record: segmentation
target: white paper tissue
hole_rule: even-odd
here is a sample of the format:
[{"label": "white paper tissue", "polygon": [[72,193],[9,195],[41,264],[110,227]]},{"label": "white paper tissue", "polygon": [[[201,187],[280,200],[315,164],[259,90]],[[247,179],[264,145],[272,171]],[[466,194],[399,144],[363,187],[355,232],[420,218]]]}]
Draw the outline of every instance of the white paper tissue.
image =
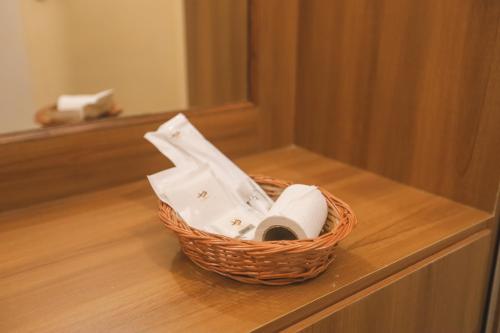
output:
[{"label": "white paper tissue", "polygon": [[320,191],[314,186],[296,184],[288,187],[282,192],[262,222],[257,226],[254,239],[260,241],[268,240],[291,239],[300,239],[315,238],[320,234],[328,213],[328,207],[325,199]]}]

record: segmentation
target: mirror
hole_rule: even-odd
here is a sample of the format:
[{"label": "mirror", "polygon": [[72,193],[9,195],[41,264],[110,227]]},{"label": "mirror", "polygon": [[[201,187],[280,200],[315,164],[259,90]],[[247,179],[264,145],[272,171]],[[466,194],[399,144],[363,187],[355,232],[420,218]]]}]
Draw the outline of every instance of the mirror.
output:
[{"label": "mirror", "polygon": [[44,0],[6,0],[0,2],[0,42],[2,47],[0,65],[0,133],[4,133],[117,116],[123,117],[199,107],[214,106],[247,100],[247,82],[248,6],[246,0]]}]

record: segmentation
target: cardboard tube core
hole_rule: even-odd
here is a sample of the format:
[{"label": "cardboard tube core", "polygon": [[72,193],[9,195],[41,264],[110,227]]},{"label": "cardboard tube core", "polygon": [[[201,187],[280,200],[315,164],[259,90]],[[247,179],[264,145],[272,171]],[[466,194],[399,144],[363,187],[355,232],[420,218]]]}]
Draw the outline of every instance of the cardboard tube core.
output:
[{"label": "cardboard tube core", "polygon": [[298,236],[290,229],[284,226],[273,226],[266,230],[264,234],[263,239],[265,241],[287,240],[294,240],[298,239]]}]

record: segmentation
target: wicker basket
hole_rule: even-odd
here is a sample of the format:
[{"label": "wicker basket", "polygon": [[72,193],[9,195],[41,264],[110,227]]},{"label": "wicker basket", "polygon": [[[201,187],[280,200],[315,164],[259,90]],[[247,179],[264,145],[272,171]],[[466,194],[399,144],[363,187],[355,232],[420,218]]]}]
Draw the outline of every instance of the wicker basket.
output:
[{"label": "wicker basket", "polygon": [[[336,244],[350,233],[356,223],[356,218],[349,206],[323,189],[320,189],[327,200],[329,210],[327,219],[320,236],[314,239],[259,242],[240,240],[205,232],[189,227],[168,204],[160,202],[160,217],[166,227],[175,232],[179,238],[183,252],[196,264],[203,268],[245,283],[273,285],[284,285],[302,281],[313,278],[325,271],[334,258],[333,252]],[[262,176],[251,177],[274,199],[291,183],[284,181]]]}]

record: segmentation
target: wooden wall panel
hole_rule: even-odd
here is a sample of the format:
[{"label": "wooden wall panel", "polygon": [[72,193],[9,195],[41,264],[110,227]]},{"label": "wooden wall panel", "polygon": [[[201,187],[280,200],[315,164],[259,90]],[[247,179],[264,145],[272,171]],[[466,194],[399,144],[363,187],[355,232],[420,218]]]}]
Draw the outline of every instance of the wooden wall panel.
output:
[{"label": "wooden wall panel", "polygon": [[499,24],[500,2],[469,0],[386,0],[380,1],[360,0],[352,1],[304,0],[300,2],[297,90],[297,119],[295,127],[296,140],[298,144],[335,158],[409,184],[489,211],[493,210],[500,174],[500,41]]},{"label": "wooden wall panel", "polygon": [[247,0],[218,0],[214,1],[184,0],[185,9],[186,47],[188,78],[188,105],[193,106],[212,106],[232,102],[247,100],[248,96],[248,50],[249,38],[248,19],[249,13]]},{"label": "wooden wall panel", "polygon": [[[64,133],[65,128],[57,128],[47,131],[39,131],[25,134],[25,139],[21,138],[15,142],[0,144],[0,211],[26,206],[42,201],[49,200],[141,179],[151,174],[171,166],[170,162],[142,137],[146,132],[154,130],[177,113],[172,112],[153,116],[120,119],[112,122],[113,126],[104,128],[89,126],[78,132]],[[244,155],[261,149],[259,142],[255,140],[255,134],[258,130],[258,113],[248,104],[213,110],[193,111],[186,112],[193,124],[198,127],[203,134],[224,152],[232,157]],[[9,137],[3,139],[8,142]]]},{"label": "wooden wall panel", "polygon": [[491,232],[482,231],[372,286],[288,328],[285,332],[312,332],[316,333],[329,332],[362,333],[366,332],[375,333],[395,332],[416,333],[424,332],[429,333],[453,332],[458,333],[480,332],[482,324],[482,310],[484,305]]},{"label": "wooden wall panel", "polygon": [[296,85],[298,14],[298,0],[251,0],[250,4],[251,20],[251,40],[250,63],[251,69],[250,73],[251,83],[250,98],[258,106],[261,117],[260,135],[263,141],[263,145],[268,148],[275,148],[292,144],[294,140],[295,102]]}]

